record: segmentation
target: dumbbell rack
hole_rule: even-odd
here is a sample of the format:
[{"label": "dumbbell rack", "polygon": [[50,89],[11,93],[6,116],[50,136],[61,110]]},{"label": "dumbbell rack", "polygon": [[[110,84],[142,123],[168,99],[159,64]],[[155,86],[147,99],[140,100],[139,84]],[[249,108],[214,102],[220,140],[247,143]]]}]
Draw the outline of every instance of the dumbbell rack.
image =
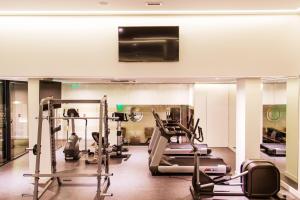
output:
[{"label": "dumbbell rack", "polygon": [[[61,178],[70,177],[97,177],[97,191],[95,199],[99,200],[103,199],[107,196],[111,196],[113,195],[107,192],[110,185],[110,178],[113,174],[109,173],[109,153],[107,149],[109,145],[108,142],[108,136],[109,132],[108,125],[108,110],[107,97],[105,96],[100,100],[69,100],[55,99],[51,97],[48,97],[41,100],[39,108],[38,124],[37,143],[33,148],[28,150],[32,150],[34,155],[36,155],[35,172],[34,174],[24,174],[25,177],[34,177],[34,186],[33,195],[22,195],[26,197],[32,196],[34,200],[39,200],[45,193],[50,185],[55,181],[57,181],[59,187],[62,183]],[[57,172],[56,165],[55,133],[61,130],[61,126],[55,127],[55,119],[95,119],[99,120],[99,138],[104,137],[105,140],[99,139],[98,157],[97,164],[98,165],[96,173],[82,174],[75,173]],[[80,104],[84,103],[87,104],[99,104],[100,111],[99,112],[99,117],[59,117],[55,116],[54,110],[62,104],[75,104],[73,103]],[[41,146],[43,125],[43,120],[48,120],[49,124],[50,141],[51,157],[51,174],[44,174],[40,173],[41,150]],[[42,177],[49,177],[50,181],[46,185],[40,193],[39,190],[39,179]],[[48,111],[46,116],[44,116],[44,111]],[[104,167],[104,173],[102,172]]]}]

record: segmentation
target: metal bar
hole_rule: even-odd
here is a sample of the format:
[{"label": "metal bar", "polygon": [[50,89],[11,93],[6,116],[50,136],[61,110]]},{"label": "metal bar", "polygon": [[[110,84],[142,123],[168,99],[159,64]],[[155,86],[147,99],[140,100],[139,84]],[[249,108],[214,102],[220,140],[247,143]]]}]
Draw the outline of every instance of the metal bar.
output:
[{"label": "metal bar", "polygon": [[87,149],[87,122],[89,121],[85,120],[85,152],[89,151]]},{"label": "metal bar", "polygon": [[65,120],[69,119],[73,120],[74,119],[81,119],[85,120],[90,119],[101,119],[98,117],[49,117],[52,119],[65,119]]},{"label": "metal bar", "polygon": [[230,181],[231,180],[247,175],[245,174],[248,174],[248,171],[245,171],[241,173],[234,176],[230,177]]},{"label": "metal bar", "polygon": [[200,178],[199,166],[200,162],[199,164],[200,160],[199,162],[198,152],[195,152],[194,155],[194,163],[195,161],[194,166],[194,173],[196,173],[196,181],[197,185],[201,185]]},{"label": "metal bar", "polygon": [[99,121],[99,132],[98,149],[98,165],[97,172],[99,175],[97,177],[97,191],[96,198],[99,199],[101,198],[101,183],[102,163],[102,140],[103,122],[103,103],[101,100],[99,106],[100,104]]},{"label": "metal bar", "polygon": [[103,182],[102,187],[103,185],[103,188],[100,195],[100,199],[97,195],[97,200],[102,200],[107,196],[113,196],[113,194],[109,193],[107,193],[108,189],[110,185],[110,180],[108,176]]},{"label": "metal bar", "polygon": [[111,193],[101,193],[100,197],[101,196],[102,197],[113,196],[113,194]]},{"label": "metal bar", "polygon": [[49,186],[53,183],[54,180],[52,178],[46,185],[43,189],[39,194],[38,199],[40,199],[47,190]]},{"label": "metal bar", "polygon": [[[53,132],[54,127],[55,129],[55,124],[53,119],[51,117],[55,116],[54,115],[53,108],[54,108],[51,102],[52,101],[48,101],[48,115],[50,119],[49,122],[49,126],[50,146],[51,164],[51,171],[52,173],[56,173],[56,159],[55,136],[55,132]],[[60,183],[59,179],[58,182]]]},{"label": "metal bar", "polygon": [[110,160],[109,151],[108,153],[107,148],[109,148],[109,143],[108,138],[109,134],[108,119],[109,121],[108,113],[108,109],[107,98],[105,95],[103,100],[104,104],[104,145],[103,143],[104,147],[104,151],[103,151],[105,155],[105,173],[109,173],[109,161],[110,163],[109,158]]},{"label": "metal bar", "polygon": [[[59,173],[47,174],[23,174],[24,177],[55,177],[53,178],[60,177],[64,178],[73,177],[95,177],[100,175],[100,174],[96,173],[86,174],[67,173],[63,173],[57,172]],[[113,176],[112,172],[111,174],[101,174],[102,175],[100,176],[107,177]]]},{"label": "metal bar", "polygon": [[[34,183],[33,200],[39,200],[54,180],[58,181],[59,185],[61,184],[60,177],[97,177],[97,199],[103,199],[107,196],[112,196],[112,194],[106,193],[110,185],[110,178],[113,174],[109,172],[109,152],[105,149],[109,146],[107,141],[109,132],[108,125],[108,115],[107,100],[105,95],[102,100],[67,100],[53,99],[52,97],[48,97],[41,100],[40,104],[38,120],[38,132],[36,148],[37,152],[36,160],[35,173],[33,174],[24,174],[24,177],[34,177]],[[87,121],[89,119],[95,119],[99,120],[99,130],[98,153],[98,161],[97,159],[98,166],[97,173],[87,174],[80,174],[60,172],[56,172],[56,161],[55,138],[55,132],[62,128],[60,127],[55,127],[55,119],[64,119],[68,120],[83,119]],[[55,108],[54,105],[65,103],[99,103],[100,108],[99,117],[56,117],[54,112],[53,112]],[[49,122],[50,139],[51,153],[51,173],[47,174],[40,174],[41,149],[42,131],[43,119],[47,119]],[[43,190],[39,194],[39,181],[40,177],[51,177],[50,181]],[[44,107],[48,107],[44,110],[49,112],[47,117],[43,116]],[[104,160],[105,173],[102,173],[102,164]],[[101,185],[102,177],[104,177],[103,186]],[[103,143],[102,136],[104,136],[105,140]],[[105,134],[103,131],[103,124],[105,129]]]},{"label": "metal bar", "polygon": [[85,103],[89,104],[87,103],[96,104],[101,103],[101,100],[93,100],[89,99],[85,100],[81,100],[65,99],[51,99],[51,103],[56,104],[62,104],[77,103],[75,104],[80,103]]},{"label": "metal bar", "polygon": [[[41,148],[42,130],[43,118],[42,120],[43,112],[43,106],[46,101],[48,101],[47,97],[46,99],[41,100],[39,111],[39,118],[40,118],[38,122],[38,126],[37,141],[36,160],[35,169],[35,174],[39,174],[40,172],[40,164]],[[38,200],[38,191],[39,177],[35,177],[34,182],[33,200]]]},{"label": "metal bar", "polygon": [[[61,119],[65,120],[72,119],[80,119],[84,120],[93,119],[99,119],[99,117],[51,117],[51,119]],[[41,119],[39,118],[44,119],[49,119],[48,117],[44,116],[40,117],[35,117],[35,119]],[[114,119],[120,119],[117,117],[110,117],[106,118],[111,120]]]},{"label": "metal bar", "polygon": [[60,125],[57,127],[53,128],[52,132],[55,132],[53,133],[60,131],[61,129],[61,125]]},{"label": "metal bar", "polygon": [[206,184],[201,184],[200,187],[201,189],[213,186],[216,184],[212,183],[208,183]]}]

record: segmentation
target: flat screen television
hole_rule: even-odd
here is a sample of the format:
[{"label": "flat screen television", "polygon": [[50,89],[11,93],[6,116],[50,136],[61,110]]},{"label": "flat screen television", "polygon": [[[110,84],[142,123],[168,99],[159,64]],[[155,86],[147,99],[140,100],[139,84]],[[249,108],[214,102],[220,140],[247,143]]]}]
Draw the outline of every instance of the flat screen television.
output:
[{"label": "flat screen television", "polygon": [[174,62],[179,61],[179,26],[141,26],[137,27],[118,27],[119,41],[119,61],[122,62]]}]

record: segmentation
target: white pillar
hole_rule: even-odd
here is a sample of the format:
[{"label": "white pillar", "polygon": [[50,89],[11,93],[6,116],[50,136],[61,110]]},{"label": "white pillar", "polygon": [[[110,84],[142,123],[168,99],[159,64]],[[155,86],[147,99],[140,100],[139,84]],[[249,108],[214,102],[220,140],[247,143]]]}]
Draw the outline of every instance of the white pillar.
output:
[{"label": "white pillar", "polygon": [[298,149],[299,121],[299,91],[300,87],[299,82],[299,78],[288,78],[287,85],[287,99],[286,122],[286,168],[285,175],[291,179],[297,182],[298,178],[298,160],[295,158],[298,158],[298,153],[299,147]]},{"label": "white pillar", "polygon": [[195,123],[198,118],[200,119],[200,126],[202,127],[204,135],[204,143],[207,143],[209,147],[228,147],[228,117],[229,115],[228,111],[229,87],[227,84],[195,84],[194,97],[194,110],[195,116],[194,114]]},{"label": "white pillar", "polygon": [[[39,110],[39,79],[29,79],[28,82],[28,123],[29,143],[29,147],[31,148],[37,143],[37,139],[38,121],[36,118],[38,116]],[[50,143],[49,130],[47,120],[44,120],[43,126],[42,145],[41,163],[40,168],[40,172],[43,173],[50,173],[51,171],[51,167],[50,162],[51,164],[50,153]],[[35,168],[35,156],[31,153],[33,152],[29,152],[29,168],[32,173],[34,172]]]},{"label": "white pillar", "polygon": [[249,159],[260,159],[260,140],[262,129],[262,84],[261,79],[257,78],[250,78],[248,79],[239,79],[237,82],[237,88],[236,111],[236,171],[238,172],[241,164],[244,160]]}]

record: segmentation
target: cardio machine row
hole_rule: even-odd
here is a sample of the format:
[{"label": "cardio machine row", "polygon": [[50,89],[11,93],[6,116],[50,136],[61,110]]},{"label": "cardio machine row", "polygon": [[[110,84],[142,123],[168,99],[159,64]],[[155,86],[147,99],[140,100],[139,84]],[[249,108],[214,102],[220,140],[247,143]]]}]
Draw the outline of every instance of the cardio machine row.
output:
[{"label": "cardio machine row", "polygon": [[[152,175],[173,174],[192,174],[194,171],[194,153],[192,145],[188,144],[183,144],[181,148],[179,143],[173,146],[179,146],[179,149],[175,149],[171,144],[171,148],[169,142],[171,137],[177,136],[178,131],[185,134],[189,141],[193,137],[198,139],[202,141],[201,137],[202,132],[201,128],[198,128],[199,120],[197,120],[196,126],[192,128],[186,128],[181,124],[176,122],[177,130],[171,129],[162,121],[157,113],[153,110],[153,115],[157,125],[153,135],[150,142],[148,150],[150,154],[149,159],[149,168]],[[207,145],[203,145],[199,144],[201,145],[196,145],[201,155],[201,165],[199,168],[209,174],[220,175],[226,174],[231,171],[231,167],[225,163],[223,159],[221,158],[210,156],[211,150],[207,148]],[[196,137],[196,131],[198,131],[198,136]]]},{"label": "cardio machine row", "polygon": [[[168,157],[165,154],[165,149],[170,138],[176,134],[175,130],[170,130],[166,124],[160,118],[158,114],[153,111],[153,115],[156,121],[158,132],[154,143],[149,149],[150,154],[149,161],[149,167],[152,175],[186,173],[192,173],[192,184],[190,188],[190,191],[194,200],[199,200],[203,198],[209,198],[215,196],[245,196],[249,198],[260,198],[285,199],[285,196],[280,196],[280,173],[277,167],[271,162],[263,160],[247,160],[243,162],[240,168],[240,174],[233,176],[229,176],[230,167],[224,163],[223,159],[205,155],[205,157],[199,148],[195,141],[200,139],[195,133],[198,126],[199,121],[198,119],[195,128],[188,129],[180,124],[177,124],[186,135],[189,140],[193,156],[185,156],[185,162],[176,161],[176,159],[182,160],[183,157],[178,156]],[[241,187],[240,191],[234,190],[233,192],[230,187]],[[218,191],[215,187],[216,185],[225,187]],[[230,182],[235,179],[239,180],[239,182],[232,183]],[[223,168],[218,169],[221,165]],[[208,160],[210,164],[207,166]]]}]

